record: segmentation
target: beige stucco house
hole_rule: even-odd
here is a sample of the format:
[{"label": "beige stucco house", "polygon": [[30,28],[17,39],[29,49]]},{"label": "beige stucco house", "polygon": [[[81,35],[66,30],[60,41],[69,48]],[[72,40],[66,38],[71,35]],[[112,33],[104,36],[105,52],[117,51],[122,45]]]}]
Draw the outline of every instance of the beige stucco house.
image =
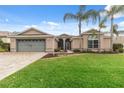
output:
[{"label": "beige stucco house", "polygon": [[[10,51],[15,52],[40,52],[42,51],[51,52],[58,48],[62,50],[70,50],[79,49],[80,47],[80,43],[81,41],[81,46],[82,50],[88,50],[97,51],[98,49],[98,31],[97,31],[94,29],[92,29],[83,33],[81,39],[79,36],[75,36],[64,34],[62,34],[58,36],[53,35],[46,33],[42,31],[40,31],[34,28],[31,28],[15,35],[11,35],[7,36],[10,38]],[[101,50],[106,50],[106,51],[110,50],[110,36],[105,36],[104,33],[100,33],[101,37],[100,39],[101,45],[100,44]]]}]

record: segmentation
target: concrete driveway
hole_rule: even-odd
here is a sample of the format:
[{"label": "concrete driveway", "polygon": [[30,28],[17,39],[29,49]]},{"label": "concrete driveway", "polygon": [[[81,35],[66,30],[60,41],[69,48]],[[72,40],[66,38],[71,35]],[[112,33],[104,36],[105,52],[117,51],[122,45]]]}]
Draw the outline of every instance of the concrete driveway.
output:
[{"label": "concrete driveway", "polygon": [[0,53],[0,80],[10,75],[19,70],[32,63],[46,55],[48,53],[40,52],[7,52],[5,53]]}]

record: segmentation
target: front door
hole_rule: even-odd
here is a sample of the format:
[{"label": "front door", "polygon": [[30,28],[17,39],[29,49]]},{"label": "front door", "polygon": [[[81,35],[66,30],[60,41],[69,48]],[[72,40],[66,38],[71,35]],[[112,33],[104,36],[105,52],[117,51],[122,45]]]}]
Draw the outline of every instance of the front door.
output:
[{"label": "front door", "polygon": [[71,50],[71,43],[70,39],[66,39],[65,44],[65,49],[67,50]]}]

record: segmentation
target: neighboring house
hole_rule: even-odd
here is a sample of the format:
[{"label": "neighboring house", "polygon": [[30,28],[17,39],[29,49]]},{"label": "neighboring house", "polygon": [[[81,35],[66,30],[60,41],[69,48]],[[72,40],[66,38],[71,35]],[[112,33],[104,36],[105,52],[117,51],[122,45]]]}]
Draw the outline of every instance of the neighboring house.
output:
[{"label": "neighboring house", "polygon": [[5,43],[10,43],[10,38],[7,36],[11,33],[10,32],[4,31],[0,31],[0,39]]},{"label": "neighboring house", "polygon": [[[53,51],[58,48],[62,50],[71,50],[78,49],[80,48],[80,38],[79,36],[75,36],[64,34],[58,35],[60,36],[55,36],[38,30],[34,28],[31,28],[23,32],[15,34],[16,35],[11,35],[9,36],[10,40],[10,50],[13,52],[39,52],[44,51],[48,52]],[[94,30],[96,29],[92,29],[90,30],[83,33],[82,32],[81,43],[82,46],[81,47],[83,50],[89,50],[87,49],[95,51],[99,50],[98,49],[98,31]],[[106,50],[106,51],[110,50],[110,36],[105,36],[104,33],[99,34],[101,35],[101,50]]]}]

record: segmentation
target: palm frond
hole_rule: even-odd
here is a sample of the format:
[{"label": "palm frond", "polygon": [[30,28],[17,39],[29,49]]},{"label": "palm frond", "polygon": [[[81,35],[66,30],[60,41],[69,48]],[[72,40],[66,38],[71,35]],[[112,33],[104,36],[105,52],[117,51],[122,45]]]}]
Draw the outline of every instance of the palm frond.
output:
[{"label": "palm frond", "polygon": [[82,21],[86,21],[87,22],[92,21],[92,23],[96,23],[97,19],[97,12],[94,10],[87,10],[89,11],[85,12],[85,14],[81,16]]},{"label": "palm frond", "polygon": [[106,28],[105,23],[107,20],[107,16],[105,16],[101,21],[100,19],[99,26],[101,28]]},{"label": "palm frond", "polygon": [[67,20],[74,19],[78,20],[78,16],[71,13],[66,13],[63,18],[64,22]]},{"label": "palm frond", "polygon": [[124,13],[124,5],[115,5],[113,6],[114,10],[114,13]]},{"label": "palm frond", "polygon": [[100,23],[99,26],[99,28],[106,28],[106,25],[104,23]]}]

